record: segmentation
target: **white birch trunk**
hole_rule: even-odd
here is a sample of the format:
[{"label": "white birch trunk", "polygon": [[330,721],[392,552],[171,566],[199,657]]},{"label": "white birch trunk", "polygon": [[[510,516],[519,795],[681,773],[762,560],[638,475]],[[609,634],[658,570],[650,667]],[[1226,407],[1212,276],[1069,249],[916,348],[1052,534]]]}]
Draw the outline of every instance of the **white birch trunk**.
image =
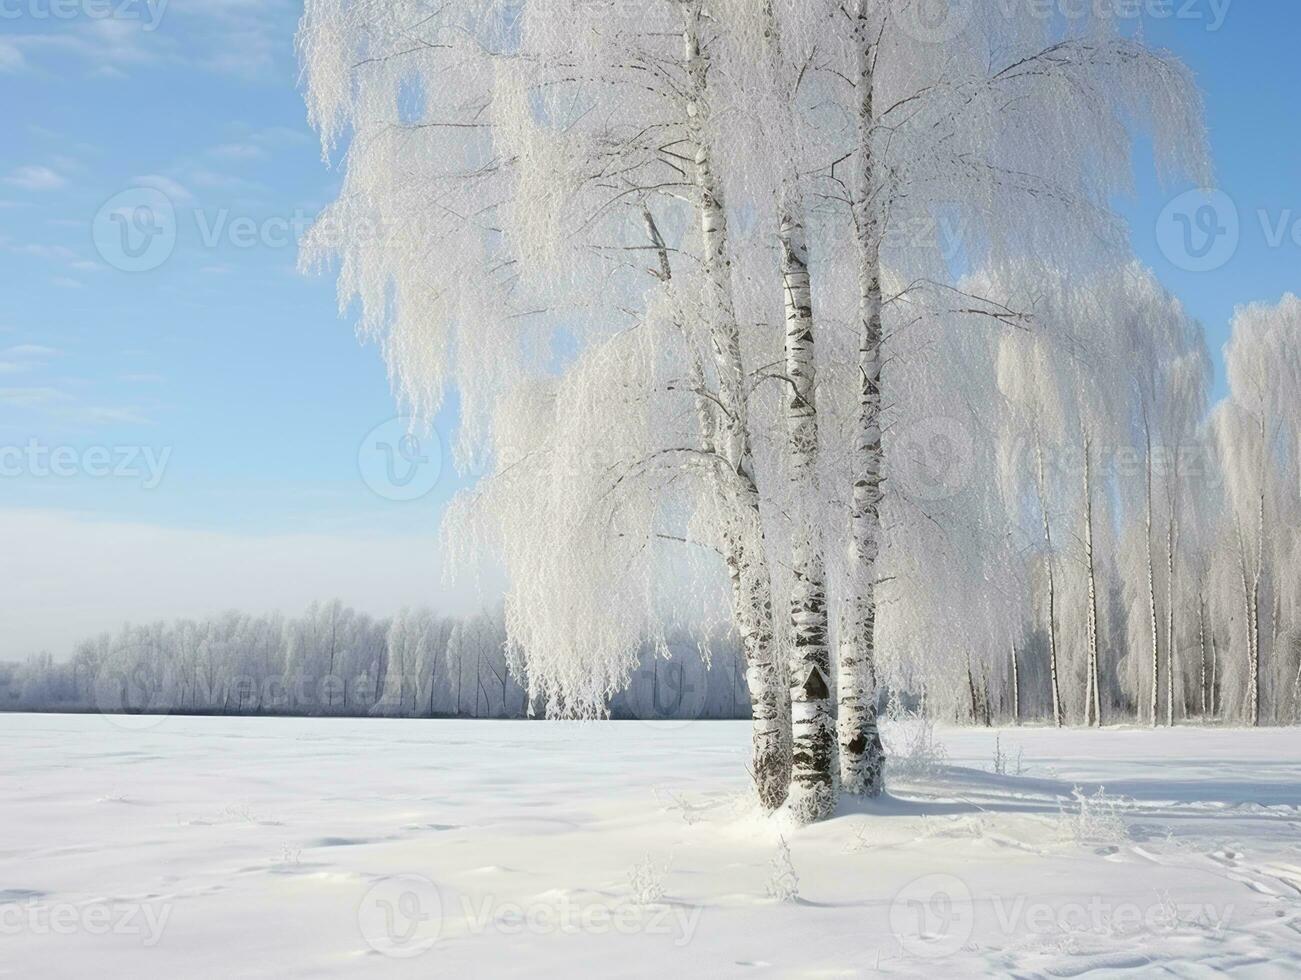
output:
[{"label": "white birch trunk", "polygon": [[1251,634],[1249,648],[1249,724],[1254,727],[1260,724],[1260,661],[1259,594],[1263,573],[1265,544],[1264,531],[1265,488],[1267,449],[1266,441],[1267,429],[1265,418],[1262,412],[1259,425],[1261,459],[1260,463],[1256,537],[1256,564],[1250,590],[1250,605],[1249,626]]},{"label": "white birch trunk", "polygon": [[1264,527],[1266,462],[1267,453],[1265,417],[1262,413],[1260,425],[1261,455],[1257,517],[1256,566],[1252,586],[1252,616],[1251,620],[1252,640],[1252,655],[1250,685],[1250,724],[1257,727],[1260,722],[1260,590],[1263,573],[1265,548]]},{"label": "white birch trunk", "polygon": [[1208,692],[1208,702],[1211,718],[1217,717],[1220,706],[1217,695],[1218,669],[1218,645],[1213,626],[1210,632],[1211,659]]},{"label": "white birch trunk", "polygon": [[1159,719],[1159,631],[1155,593],[1153,545],[1152,540],[1153,509],[1152,496],[1152,454],[1150,430],[1145,416],[1144,420],[1146,441],[1146,499],[1145,532],[1148,599],[1151,627],[1152,653],[1151,722],[1152,727],[1157,727]]},{"label": "white birch trunk", "polygon": [[1011,674],[1013,697],[1013,713],[1014,721],[1018,726],[1021,722],[1021,703],[1019,681],[1019,674],[1018,651],[1014,640],[1011,645]]},{"label": "white birch trunk", "polygon": [[851,794],[875,798],[883,791],[884,754],[876,710],[875,589],[879,551],[882,459],[881,382],[883,331],[879,248],[881,225],[876,198],[879,189],[871,141],[874,122],[873,49],[867,26],[868,2],[864,0],[857,15],[856,40],[860,60],[859,147],[860,153],[854,209],[859,255],[860,316],[859,335],[859,401],[853,460],[853,483],[850,508],[849,593],[839,641],[837,720],[842,790]]},{"label": "white birch trunk", "polygon": [[1199,686],[1199,712],[1202,719],[1206,718],[1208,706],[1207,691],[1207,662],[1205,616],[1204,585],[1198,595],[1198,632],[1200,663]]},{"label": "white birch trunk", "polygon": [[1172,728],[1175,722],[1174,697],[1174,681],[1177,664],[1175,634],[1174,587],[1175,565],[1176,529],[1172,500],[1171,513],[1168,519],[1167,530],[1167,626],[1166,634],[1167,658],[1167,700],[1166,725]]},{"label": "white birch trunk", "polygon": [[1085,724],[1101,727],[1098,654],[1098,620],[1096,575],[1093,540],[1093,517],[1091,471],[1091,440],[1086,431],[1084,438],[1084,538],[1087,573],[1087,674]]},{"label": "white birch trunk", "polygon": [[734,617],[744,645],[753,718],[752,770],[760,802],[766,809],[777,809],[786,799],[790,778],[791,752],[790,692],[780,667],[773,630],[771,584],[766,556],[748,430],[748,398],[733,296],[726,213],[721,185],[713,166],[708,127],[709,117],[708,62],[700,32],[703,14],[699,2],[683,4],[685,53],[692,87],[686,111],[695,153],[695,178],[702,238],[709,329],[718,379],[719,414],[714,432],[717,452],[730,471],[726,489],[731,507],[723,531],[723,548],[732,586]]},{"label": "white birch trunk", "polygon": [[1052,706],[1054,723],[1058,728],[1064,725],[1060,692],[1055,604],[1056,600],[1051,528],[1045,480],[1042,441],[1036,430],[1036,479],[1045,547],[1045,561],[1047,596],[1047,616]]},{"label": "white birch trunk", "polygon": [[[829,815],[836,802],[836,727],[832,693],[827,603],[820,523],[799,504],[792,534],[792,567],[794,574],[791,598],[793,645],[791,656],[792,740],[791,808],[801,819],[816,820]],[[781,219],[781,263],[786,309],[786,369],[789,388],[785,402],[794,499],[811,505],[817,493],[818,432],[814,327],[807,248],[797,189],[788,186]]]},{"label": "white birch trunk", "polygon": [[1238,541],[1245,637],[1247,648],[1248,670],[1248,696],[1247,713],[1248,723],[1254,726],[1257,720],[1258,696],[1258,657],[1255,643],[1257,635],[1254,624],[1254,598],[1247,565],[1246,545],[1239,526]]},{"label": "white birch trunk", "polygon": [[[835,806],[837,785],[835,705],[831,685],[831,659],[822,529],[817,513],[819,440],[816,392],[816,345],[804,207],[792,148],[784,160],[777,218],[780,249],[780,270],[785,311],[785,352],[786,386],[784,404],[793,506],[791,517],[791,568],[793,575],[790,600],[792,634],[790,681],[792,708],[792,765],[789,807],[798,820],[811,821],[829,816]],[[770,3],[765,2],[764,15],[771,88],[781,133],[790,140],[795,137],[790,92],[785,76],[779,26]]]}]

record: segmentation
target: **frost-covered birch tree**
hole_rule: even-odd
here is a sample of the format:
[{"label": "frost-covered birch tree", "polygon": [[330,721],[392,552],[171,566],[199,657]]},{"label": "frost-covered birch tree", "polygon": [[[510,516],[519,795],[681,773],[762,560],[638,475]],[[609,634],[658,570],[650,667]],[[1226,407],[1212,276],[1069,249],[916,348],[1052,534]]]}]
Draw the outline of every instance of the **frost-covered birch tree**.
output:
[{"label": "frost-covered birch tree", "polygon": [[[379,341],[401,398],[427,420],[450,385],[462,397],[461,455],[485,458],[488,474],[459,500],[447,523],[456,554],[499,561],[509,576],[505,620],[510,662],[548,714],[599,717],[630,679],[648,643],[667,657],[670,631],[729,625],[744,647],[754,727],[752,767],[761,803],[813,818],[830,813],[838,783],[857,795],[880,792],[882,759],[875,715],[878,685],[926,687],[970,662],[970,713],[989,716],[988,680],[1006,675],[1009,616],[1023,613],[1026,576],[994,576],[1018,550],[1024,498],[1002,493],[994,445],[1008,434],[1006,409],[1029,384],[1057,445],[1093,441],[1082,381],[1052,349],[1033,300],[997,271],[1038,262],[1067,278],[1117,268],[1128,255],[1109,201],[1126,186],[1136,129],[1149,130],[1163,168],[1203,177],[1198,99],[1184,69],[1105,22],[1010,17],[996,0],[964,4],[964,29],[940,42],[919,27],[913,0],[643,0],[454,0],[450,3],[309,0],[299,36],[310,117],[345,170],[341,197],[307,238],[306,260],[338,262],[341,306],[357,306],[362,333]],[[1080,519],[1090,531],[1095,493],[1087,466],[1081,495],[1050,472],[1041,444],[1033,482],[1044,527],[1053,715],[1064,718],[1054,553]],[[1090,587],[1084,717],[1099,720],[1098,594]]]}]

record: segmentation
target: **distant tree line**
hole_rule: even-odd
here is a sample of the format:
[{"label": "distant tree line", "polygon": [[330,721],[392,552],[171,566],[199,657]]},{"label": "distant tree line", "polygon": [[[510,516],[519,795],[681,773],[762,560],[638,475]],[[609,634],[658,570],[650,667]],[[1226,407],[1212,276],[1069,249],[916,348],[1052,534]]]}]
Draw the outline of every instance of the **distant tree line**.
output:
[{"label": "distant tree line", "polygon": [[[499,610],[466,617],[441,616],[428,609],[407,609],[390,618],[376,618],[335,601],[312,604],[302,616],[252,615],[233,611],[205,619],[129,625],[79,643],[68,660],[44,652],[17,663],[0,663],[0,710],[258,715],[519,718],[542,716],[540,705],[530,704],[522,662],[508,654],[503,616]],[[685,633],[659,649],[648,648],[625,688],[608,697],[610,717],[655,720],[749,718],[749,698],[738,649],[725,640],[702,644]]]}]

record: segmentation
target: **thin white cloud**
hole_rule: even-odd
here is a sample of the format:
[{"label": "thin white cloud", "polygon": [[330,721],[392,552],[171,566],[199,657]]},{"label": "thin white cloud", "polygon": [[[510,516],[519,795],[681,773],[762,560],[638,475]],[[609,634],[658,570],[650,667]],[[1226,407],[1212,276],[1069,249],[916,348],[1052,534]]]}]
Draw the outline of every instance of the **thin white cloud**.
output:
[{"label": "thin white cloud", "polygon": [[18,168],[4,178],[5,182],[26,190],[37,191],[58,189],[64,187],[67,183],[66,178],[47,166],[39,165],[26,165]]},{"label": "thin white cloud", "polygon": [[88,77],[102,79],[123,78],[129,71],[158,66],[172,66],[238,76],[253,81],[284,78],[292,63],[292,53],[286,39],[291,37],[298,14],[295,3],[283,0],[207,0],[196,4],[169,3],[157,9],[157,17],[84,19],[61,25],[58,32],[24,34],[4,40],[0,53],[0,72],[16,72],[56,58],[72,59],[84,63]]},{"label": "thin white cloud", "polygon": [[183,185],[173,178],[157,174],[148,174],[133,178],[132,183],[137,186],[148,187],[160,191],[165,195],[175,204],[189,204],[195,201],[194,195]]},{"label": "thin white cloud", "polygon": [[261,158],[265,155],[265,151],[260,147],[251,143],[227,143],[212,148],[209,152],[214,156],[225,159],[238,160],[245,160]]},{"label": "thin white cloud", "polygon": [[10,347],[0,352],[0,356],[12,358],[46,358],[60,355],[62,351],[56,348],[38,344],[18,344]]},{"label": "thin white cloud", "polygon": [[45,387],[16,387],[0,388],[0,404],[18,408],[41,408],[68,402],[72,397],[66,392],[57,388],[47,386]]},{"label": "thin white cloud", "polygon": [[197,186],[223,191],[253,193],[266,192],[266,185],[234,175],[222,173],[205,169],[196,169],[189,174],[189,179]]},{"label": "thin white cloud", "polygon": [[146,416],[135,409],[116,407],[94,406],[85,409],[80,413],[85,422],[92,425],[111,425],[120,424],[143,425],[151,424],[151,420]]},{"label": "thin white cloud", "polygon": [[12,43],[8,41],[0,41],[0,73],[16,73],[22,71],[26,66],[26,61],[21,51]]}]

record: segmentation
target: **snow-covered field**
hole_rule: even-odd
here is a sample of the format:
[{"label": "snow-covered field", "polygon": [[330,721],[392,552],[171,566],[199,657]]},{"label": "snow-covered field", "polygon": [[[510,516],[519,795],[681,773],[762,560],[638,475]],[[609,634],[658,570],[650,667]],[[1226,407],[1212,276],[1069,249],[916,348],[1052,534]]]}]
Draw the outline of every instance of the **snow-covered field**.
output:
[{"label": "snow-covered field", "polygon": [[[745,798],[746,725],[170,718],[138,731],[98,716],[0,715],[0,974],[22,977],[550,976],[782,977],[1044,975],[1286,976],[1301,972],[1301,759],[1297,731],[940,731],[948,764],[894,783],[894,797],[874,812],[848,812],[822,825],[792,831],[754,816]],[[1104,785],[1107,798],[1074,804],[1073,789],[1093,798]],[[996,734],[1005,762],[995,774]]]}]

